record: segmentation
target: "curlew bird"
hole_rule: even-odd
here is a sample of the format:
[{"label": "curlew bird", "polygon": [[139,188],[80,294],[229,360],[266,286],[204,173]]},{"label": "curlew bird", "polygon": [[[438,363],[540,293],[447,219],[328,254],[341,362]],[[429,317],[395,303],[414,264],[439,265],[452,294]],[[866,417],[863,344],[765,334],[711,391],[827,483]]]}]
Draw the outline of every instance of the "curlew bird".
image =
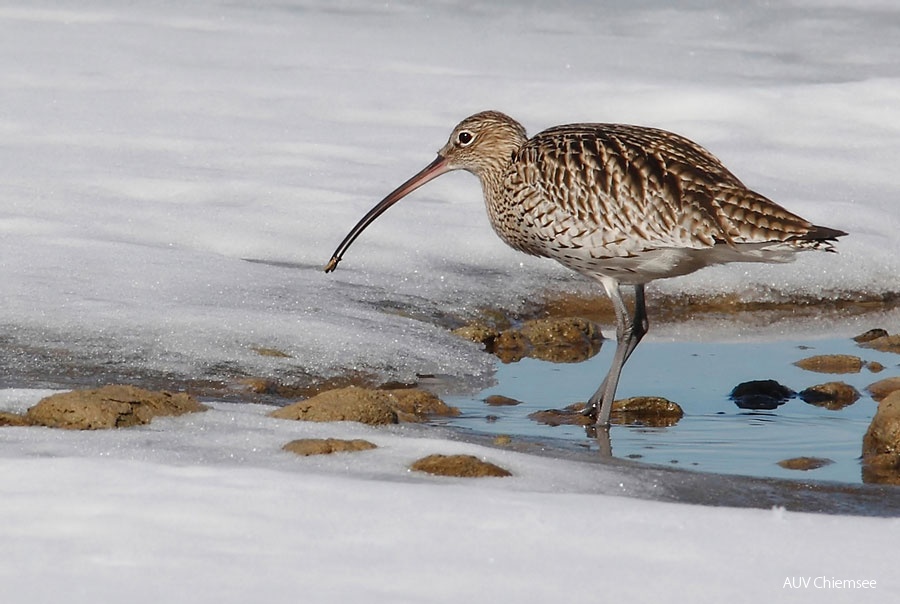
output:
[{"label": "curlew bird", "polygon": [[[832,243],[846,232],[814,225],[747,187],[703,147],[679,135],[654,128],[616,124],[577,124],[552,127],[529,139],[523,126],[501,112],[487,111],[470,116],[457,125],[436,159],[374,206],[345,237],[324,270],[333,271],[350,245],[368,225],[396,202],[435,177],[452,170],[466,170],[479,177],[490,222],[497,235],[510,246],[528,254],[550,258],[600,283],[613,303],[616,319],[617,347],[608,374],[589,401],[586,411],[602,428],[607,426],[621,370],[650,326],[645,307],[645,285],[652,280],[680,276],[711,265],[732,262],[785,262],[802,249],[834,251]],[[629,312],[621,293],[621,286],[630,286],[634,292],[633,312]]]}]

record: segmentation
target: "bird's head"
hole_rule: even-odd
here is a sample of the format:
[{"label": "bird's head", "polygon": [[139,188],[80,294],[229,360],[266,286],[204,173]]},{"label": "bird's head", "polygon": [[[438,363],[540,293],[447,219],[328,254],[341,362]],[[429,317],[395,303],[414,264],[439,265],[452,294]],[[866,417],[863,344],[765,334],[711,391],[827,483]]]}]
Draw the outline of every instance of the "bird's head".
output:
[{"label": "bird's head", "polygon": [[496,111],[485,111],[466,118],[455,127],[448,141],[438,153],[439,158],[443,157],[448,170],[463,169],[483,178],[492,171],[504,171],[516,153],[527,140],[525,129],[516,121],[504,114]]}]

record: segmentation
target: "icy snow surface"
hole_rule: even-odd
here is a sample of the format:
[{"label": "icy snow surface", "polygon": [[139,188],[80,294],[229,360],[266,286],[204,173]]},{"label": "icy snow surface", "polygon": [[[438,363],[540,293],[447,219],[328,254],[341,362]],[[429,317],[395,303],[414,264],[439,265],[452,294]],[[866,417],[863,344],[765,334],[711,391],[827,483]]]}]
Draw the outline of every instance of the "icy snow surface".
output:
[{"label": "icy snow surface", "polygon": [[[532,133],[565,121],[621,121],[662,127],[687,135],[713,150],[745,182],[815,222],[848,230],[838,254],[807,254],[790,266],[731,265],[656,285],[667,291],[776,291],[826,295],[835,291],[894,292],[900,263],[895,159],[900,145],[898,12],[891,4],[848,2],[823,6],[800,3],[637,3],[629,5],[566,2],[549,7],[527,3],[222,2],[82,3],[78,6],[9,3],[0,9],[3,96],[0,100],[0,253],[4,299],[0,321],[8,338],[23,346],[64,347],[86,357],[182,375],[277,374],[291,364],[313,374],[337,373],[349,367],[406,380],[418,373],[479,377],[490,371],[490,360],[432,323],[441,314],[466,315],[485,305],[513,307],[543,291],[591,288],[550,261],[526,257],[503,246],[488,226],[477,179],[463,172],[442,177],[391,210],[361,237],[332,276],[320,271],[345,233],[377,200],[428,162],[461,117],[486,108],[498,108],[521,120]],[[295,357],[291,363],[261,358],[252,348],[275,347]]]},{"label": "icy snow surface", "polygon": [[[491,359],[434,324],[443,315],[465,316],[486,305],[512,308],[546,289],[584,291],[585,285],[549,261],[523,257],[497,241],[486,221],[476,180],[468,174],[445,175],[391,210],[358,240],[333,276],[320,271],[344,233],[382,196],[431,160],[454,124],[470,113],[493,107],[518,118],[530,131],[581,120],[637,123],[675,130],[707,146],[747,184],[815,222],[847,230],[838,254],[806,254],[791,266],[725,266],[654,286],[660,292],[895,293],[900,270],[896,170],[900,139],[900,10],[893,1],[847,0],[776,2],[333,2],[132,2],[90,1],[78,3],[6,2],[0,8],[0,370],[16,374],[49,354],[142,372],[213,378],[301,371],[324,375],[355,369],[403,380],[427,372],[482,379],[491,376]],[[308,462],[277,453],[275,436],[321,428],[256,426],[254,409],[227,407],[201,420],[173,420],[120,434],[66,434],[36,429],[0,430],[3,601],[22,602],[435,601],[842,601],[888,601],[899,592],[890,560],[899,529],[896,521],[682,506],[623,498],[601,469],[377,432],[389,450]],[[517,478],[473,484],[404,477],[413,450],[460,447],[509,462]],[[875,591],[782,588],[787,576],[878,579]],[[241,426],[213,438],[203,424],[231,414]],[[35,402],[35,390],[6,390],[4,409]],[[266,455],[243,457],[242,438],[259,439]],[[293,355],[289,361],[258,355],[254,347],[273,347]],[[183,441],[159,436],[171,428]]]}]

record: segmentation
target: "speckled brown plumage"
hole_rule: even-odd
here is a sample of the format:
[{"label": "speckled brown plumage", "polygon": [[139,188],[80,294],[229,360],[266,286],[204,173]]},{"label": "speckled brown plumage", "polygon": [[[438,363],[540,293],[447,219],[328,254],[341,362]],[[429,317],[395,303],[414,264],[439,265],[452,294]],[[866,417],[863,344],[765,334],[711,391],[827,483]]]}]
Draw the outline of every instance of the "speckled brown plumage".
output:
[{"label": "speckled brown plumage", "polygon": [[[463,120],[440,153],[445,156],[462,155],[455,163],[481,178],[490,221],[498,235],[512,247],[533,255],[550,257],[575,270],[595,278],[604,274],[624,284],[646,283],[655,279],[682,275],[712,264],[736,261],[780,262],[789,258],[793,252],[803,248],[831,249],[830,241],[842,232],[815,226],[746,187],[709,152],[684,137],[658,129],[616,124],[576,124],[548,129],[527,140],[521,127],[502,113],[484,112]],[[475,133],[470,148],[481,142],[476,151],[463,154],[457,138],[462,131]]]},{"label": "speckled brown plumage", "polygon": [[[833,242],[845,232],[813,224],[747,187],[707,150],[682,136],[658,129],[620,124],[575,124],[550,128],[529,139],[520,123],[499,112],[489,111],[473,115],[458,124],[434,161],[382,200],[353,228],[335,252],[325,271],[333,271],[348,247],[367,226],[394,203],[428,181],[448,171],[462,169],[477,175],[482,184],[489,220],[496,233],[509,245],[528,254],[548,257],[601,283],[613,302],[617,320],[617,348],[611,369],[587,407],[601,427],[607,424],[621,369],[648,328],[643,285],[655,279],[684,275],[710,265],[731,262],[781,262],[790,260],[795,252],[810,249],[833,251]],[[620,293],[620,284],[634,287],[634,310],[630,314]]]}]

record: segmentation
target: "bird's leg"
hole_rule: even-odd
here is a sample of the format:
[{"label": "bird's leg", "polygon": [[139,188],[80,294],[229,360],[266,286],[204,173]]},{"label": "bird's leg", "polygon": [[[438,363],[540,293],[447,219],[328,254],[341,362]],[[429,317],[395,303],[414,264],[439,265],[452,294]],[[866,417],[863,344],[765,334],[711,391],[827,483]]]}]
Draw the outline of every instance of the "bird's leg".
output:
[{"label": "bird's leg", "polygon": [[634,285],[635,298],[633,315],[629,316],[628,310],[621,295],[618,283],[603,281],[604,286],[613,304],[617,321],[617,346],[611,367],[601,385],[588,402],[585,413],[595,418],[597,426],[606,427],[609,423],[609,418],[622,368],[648,330],[649,324],[645,303],[644,284]]}]

